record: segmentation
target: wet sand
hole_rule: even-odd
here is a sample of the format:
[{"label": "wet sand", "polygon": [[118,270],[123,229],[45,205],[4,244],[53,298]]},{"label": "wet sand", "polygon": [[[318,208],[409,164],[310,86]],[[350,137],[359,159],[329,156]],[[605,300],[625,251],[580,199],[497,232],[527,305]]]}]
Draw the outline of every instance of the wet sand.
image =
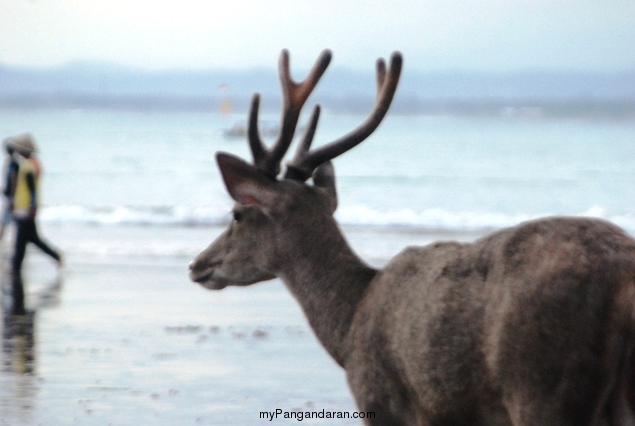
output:
[{"label": "wet sand", "polygon": [[[55,269],[49,260],[31,249],[25,273],[27,307],[32,313],[27,317],[5,318],[0,386],[0,425],[200,425],[245,425],[269,421],[259,419],[259,411],[304,409],[355,410],[342,372],[317,343],[297,306],[280,283],[275,281],[244,289],[227,289],[221,292],[210,292],[190,282],[187,277],[187,256],[133,255],[67,253],[67,268],[61,280],[55,280]],[[93,243],[101,238],[112,242],[114,235],[101,228],[78,230],[48,228],[45,235],[62,247],[78,232]],[[142,240],[157,238],[152,229],[140,229],[137,236]],[[9,303],[6,291],[1,302]]]}]

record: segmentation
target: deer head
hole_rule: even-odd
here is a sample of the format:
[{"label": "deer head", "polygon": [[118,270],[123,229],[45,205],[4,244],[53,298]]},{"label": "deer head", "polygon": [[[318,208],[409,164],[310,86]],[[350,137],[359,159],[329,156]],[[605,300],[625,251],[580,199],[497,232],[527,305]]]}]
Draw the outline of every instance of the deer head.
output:
[{"label": "deer head", "polygon": [[[228,285],[247,285],[280,276],[285,266],[296,259],[297,253],[313,249],[318,235],[334,248],[341,244],[337,226],[332,217],[337,205],[334,170],[330,160],[361,143],[377,128],[388,110],[396,90],[402,66],[402,55],[396,51],[392,56],[389,71],[383,59],[377,60],[377,101],[368,118],[357,128],[348,134],[315,150],[310,150],[320,114],[320,105],[315,105],[306,130],[293,158],[286,166],[283,176],[279,178],[281,162],[293,139],[302,107],[322,76],[331,60],[331,51],[323,51],[307,78],[301,83],[294,82],[290,75],[288,51],[283,50],[279,61],[279,73],[283,95],[283,110],[279,134],[272,147],[267,148],[260,137],[258,129],[258,113],[260,98],[258,94],[253,95],[249,112],[248,139],[253,157],[252,165],[230,154],[218,153],[216,157],[227,191],[236,202],[233,212],[233,218],[227,230],[222,234],[190,264],[190,279],[210,289],[221,289]],[[311,178],[312,184],[304,183]]]}]

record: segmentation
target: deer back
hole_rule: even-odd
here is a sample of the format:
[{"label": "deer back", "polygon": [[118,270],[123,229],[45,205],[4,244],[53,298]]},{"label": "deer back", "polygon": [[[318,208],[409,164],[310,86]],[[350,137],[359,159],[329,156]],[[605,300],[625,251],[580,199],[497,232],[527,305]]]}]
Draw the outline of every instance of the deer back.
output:
[{"label": "deer back", "polygon": [[[596,409],[597,391],[605,384],[619,382],[628,354],[633,350],[635,293],[635,241],[615,225],[600,220],[579,218],[551,218],[530,222],[497,232],[471,243],[439,242],[423,247],[410,247],[395,257],[373,280],[354,317],[348,342],[350,353],[346,366],[351,386],[358,399],[378,409],[389,409],[379,401],[393,401],[391,411],[410,413],[414,425],[422,412],[435,413],[433,424],[477,424],[485,418],[496,424],[510,424],[506,397],[513,395],[552,395],[558,389]],[[581,411],[581,418],[592,418],[595,414]],[[548,401],[542,400],[541,410],[547,410]],[[383,381],[384,387],[372,386]]]}]

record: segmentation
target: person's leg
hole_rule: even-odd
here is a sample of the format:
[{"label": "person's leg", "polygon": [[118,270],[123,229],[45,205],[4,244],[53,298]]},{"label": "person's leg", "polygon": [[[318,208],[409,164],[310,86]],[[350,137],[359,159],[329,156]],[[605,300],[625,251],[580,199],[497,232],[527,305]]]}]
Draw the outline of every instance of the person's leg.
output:
[{"label": "person's leg", "polygon": [[59,263],[61,264],[61,257],[59,253],[48,245],[47,243],[40,239],[35,222],[34,220],[32,223],[32,230],[29,235],[29,241],[36,245],[41,250],[45,253],[50,256]]},{"label": "person's leg", "polygon": [[16,273],[11,277],[12,285],[12,304],[11,308],[10,313],[16,315],[22,315],[26,312],[25,308],[24,299],[24,291],[22,279],[20,273]]},{"label": "person's leg", "polygon": [[12,270],[15,276],[21,274],[21,269],[25,254],[27,242],[29,241],[29,235],[32,231],[32,227],[30,225],[29,220],[17,220],[16,223],[17,230],[16,235],[14,255],[12,261]]},{"label": "person's leg", "polygon": [[13,300],[11,312],[14,314],[24,314],[24,292],[21,271],[22,264],[25,254],[28,239],[29,227],[27,222],[25,225],[24,221],[16,221],[16,225],[17,229],[16,236],[14,254],[12,261],[12,274],[11,278],[12,282],[12,298]]}]

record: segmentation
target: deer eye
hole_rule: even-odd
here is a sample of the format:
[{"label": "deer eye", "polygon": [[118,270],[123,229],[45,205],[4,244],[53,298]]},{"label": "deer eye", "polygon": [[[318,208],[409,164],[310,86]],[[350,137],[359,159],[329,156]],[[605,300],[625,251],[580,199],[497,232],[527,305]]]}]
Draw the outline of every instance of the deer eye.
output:
[{"label": "deer eye", "polygon": [[232,212],[234,221],[239,222],[242,218],[243,217],[241,212],[235,211]]}]

